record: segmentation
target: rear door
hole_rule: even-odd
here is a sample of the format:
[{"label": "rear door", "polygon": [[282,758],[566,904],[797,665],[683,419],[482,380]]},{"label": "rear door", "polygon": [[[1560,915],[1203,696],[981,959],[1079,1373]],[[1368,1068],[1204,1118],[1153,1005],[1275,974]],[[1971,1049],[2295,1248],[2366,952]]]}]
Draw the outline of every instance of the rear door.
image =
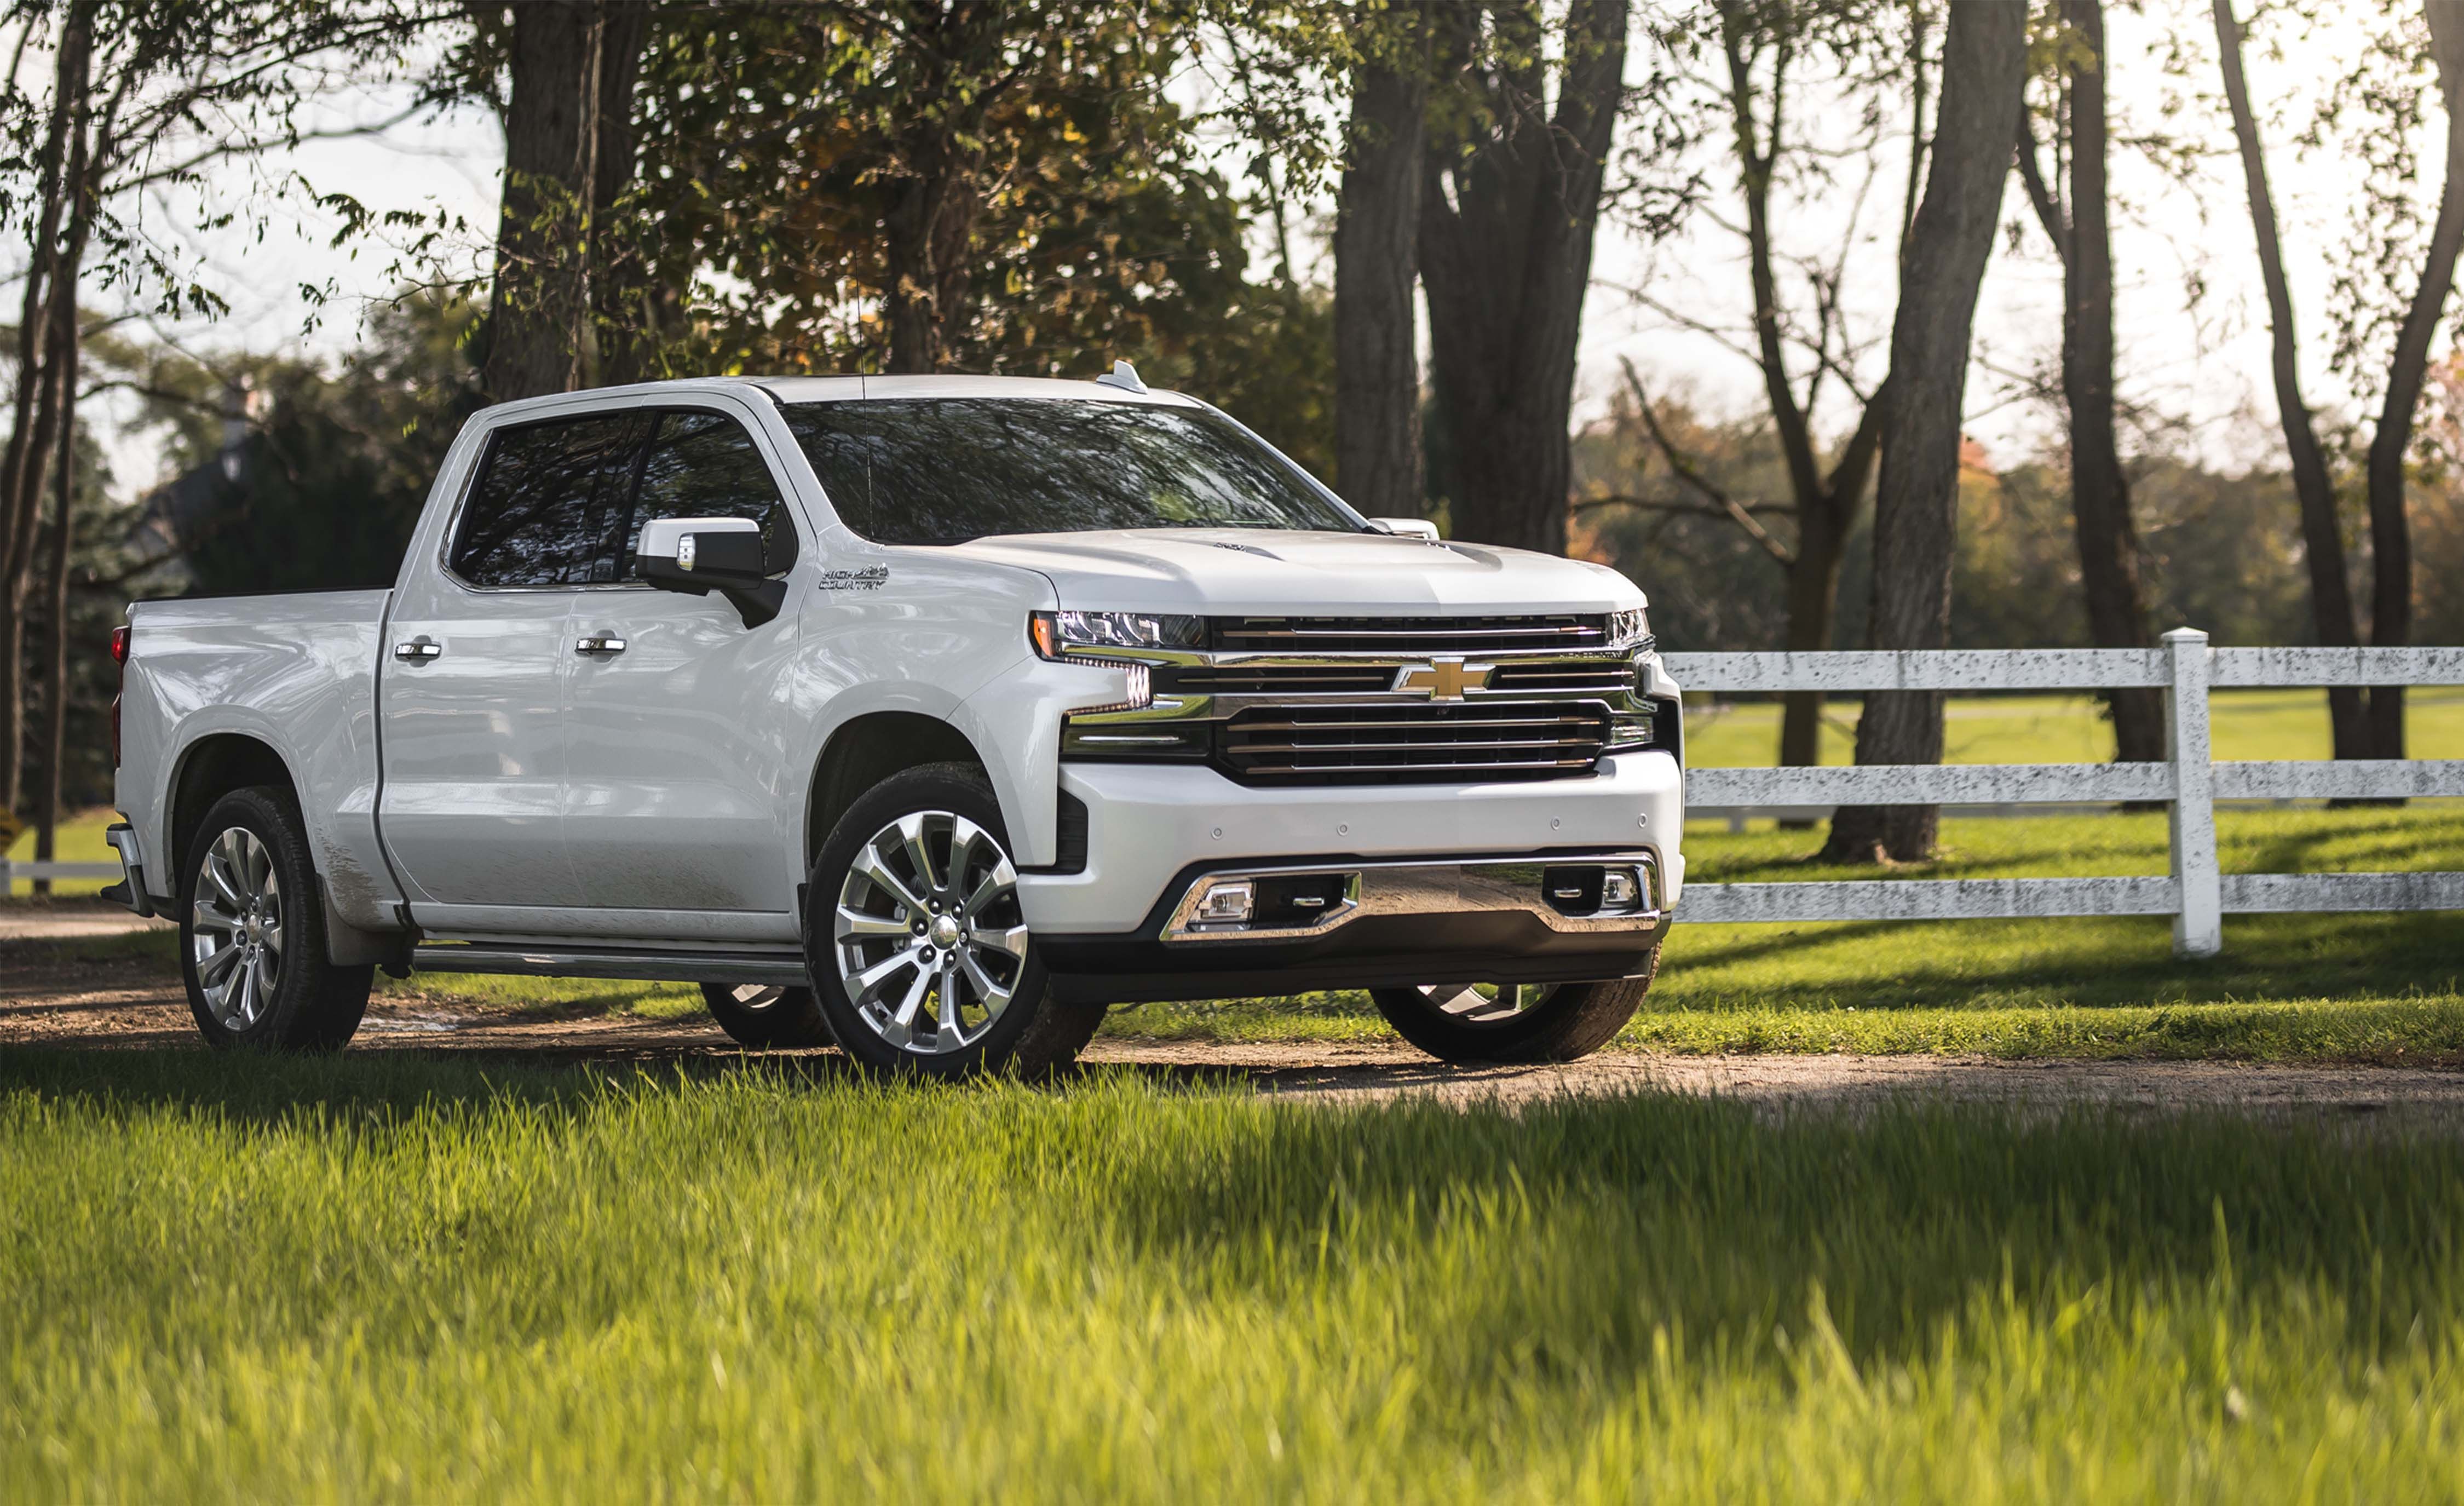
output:
[{"label": "rear door", "polygon": [[432,930],[498,932],[558,931],[584,898],[564,843],[561,810],[567,763],[564,700],[576,655],[571,618],[607,517],[628,492],[648,430],[639,411],[619,411],[508,428],[493,433],[433,567],[407,571],[388,629],[380,701],[385,716],[382,833],[412,895],[414,919]]},{"label": "rear door", "polygon": [[761,525],[772,575],[784,575],[804,547],[765,443],[732,411],[713,407],[666,410],[648,416],[655,425],[627,514],[610,521],[589,588],[579,599],[573,623],[577,639],[600,646],[578,656],[569,685],[565,834],[587,912],[583,926],[602,935],[792,941],[799,934],[793,910],[803,790],[811,749],[784,745],[794,720],[786,710],[797,638],[797,602],[769,623],[749,629],[727,600],[654,589],[635,580],[633,550],[645,521],[657,518],[748,519]]}]

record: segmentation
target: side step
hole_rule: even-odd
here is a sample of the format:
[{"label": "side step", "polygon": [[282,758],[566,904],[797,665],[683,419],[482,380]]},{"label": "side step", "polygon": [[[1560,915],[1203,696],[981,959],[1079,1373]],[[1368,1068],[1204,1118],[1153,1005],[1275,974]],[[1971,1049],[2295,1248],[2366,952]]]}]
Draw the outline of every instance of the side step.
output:
[{"label": "side step", "polygon": [[787,949],[691,952],[618,947],[544,947],[475,942],[425,943],[412,948],[411,967],[425,971],[595,978],[662,982],[754,984],[804,988],[811,984],[802,952]]}]

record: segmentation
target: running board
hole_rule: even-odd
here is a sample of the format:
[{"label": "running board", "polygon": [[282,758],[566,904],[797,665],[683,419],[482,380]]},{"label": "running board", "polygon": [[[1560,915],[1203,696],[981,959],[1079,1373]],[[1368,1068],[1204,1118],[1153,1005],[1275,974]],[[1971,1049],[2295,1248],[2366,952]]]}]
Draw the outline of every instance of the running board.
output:
[{"label": "running board", "polygon": [[459,942],[417,945],[411,952],[412,968],[426,971],[589,978],[662,982],[752,984],[802,987],[810,986],[802,953],[787,951],[668,951],[641,948],[554,948]]}]

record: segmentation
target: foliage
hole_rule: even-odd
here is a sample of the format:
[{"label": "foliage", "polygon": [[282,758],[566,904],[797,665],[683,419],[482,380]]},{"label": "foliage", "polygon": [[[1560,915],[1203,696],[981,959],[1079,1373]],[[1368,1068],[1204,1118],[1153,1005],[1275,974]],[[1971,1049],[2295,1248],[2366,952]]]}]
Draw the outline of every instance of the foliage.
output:
[{"label": "foliage", "polygon": [[[1161,88],[1188,43],[1186,17],[1172,5],[958,7],[968,19],[955,37],[925,36],[927,5],[685,15],[660,27],[637,97],[644,178],[620,210],[661,284],[693,305],[674,360],[782,371],[884,370],[889,364],[902,222],[927,187],[965,203],[949,210],[937,255],[957,287],[940,315],[951,366],[1024,374],[1083,373],[1125,350],[1184,347],[1213,317],[1239,312],[1243,261],[1239,208],[1220,177],[1199,163],[1186,116]],[[945,57],[931,44],[945,40],[962,51]]]},{"label": "foliage", "polygon": [[[213,593],[390,586],[438,469],[464,418],[482,405],[468,336],[475,316],[467,303],[422,296],[380,308],[362,352],[332,372],[314,363],[262,358],[212,369],[191,363],[170,363],[156,374],[152,413],[168,427],[171,454],[215,493],[197,532],[179,541],[196,590]],[[225,471],[219,410],[225,387],[244,384],[253,411],[241,450]]]}]

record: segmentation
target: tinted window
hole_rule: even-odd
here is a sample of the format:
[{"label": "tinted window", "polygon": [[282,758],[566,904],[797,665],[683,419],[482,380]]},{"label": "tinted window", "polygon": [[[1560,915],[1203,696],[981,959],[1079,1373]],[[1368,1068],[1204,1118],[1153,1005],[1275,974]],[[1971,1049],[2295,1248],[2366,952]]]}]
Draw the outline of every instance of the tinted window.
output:
[{"label": "tinted window", "polygon": [[451,569],[461,579],[481,587],[544,586],[586,578],[607,516],[628,493],[647,417],[618,413],[504,430],[495,434],[478,482],[466,508],[451,556]]},{"label": "tinted window", "polygon": [[1202,410],[1085,400],[943,399],[863,401],[788,406],[786,417],[844,522],[863,537],[890,543],[949,543],[990,535],[1181,526],[1360,531],[1361,521],[1320,493],[1285,461],[1220,415]]},{"label": "tinted window", "polygon": [[678,410],[659,414],[655,440],[642,465],[637,497],[619,532],[612,529],[594,579],[615,580],[632,577],[635,549],[644,521],[663,518],[741,518],[760,523],[767,558],[775,574],[793,560],[793,531],[773,477],[751,435],[732,416],[705,410]]}]

